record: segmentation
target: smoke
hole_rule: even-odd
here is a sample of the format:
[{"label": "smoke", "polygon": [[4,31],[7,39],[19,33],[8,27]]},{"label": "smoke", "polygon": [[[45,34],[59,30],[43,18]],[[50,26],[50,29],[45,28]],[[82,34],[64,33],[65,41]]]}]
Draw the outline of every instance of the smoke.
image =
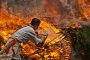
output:
[{"label": "smoke", "polygon": [[[45,17],[46,19],[46,20],[54,25],[57,24],[55,25],[60,25],[57,27],[70,27],[70,25],[74,22],[76,22],[82,25],[90,25],[90,21],[89,20],[85,21],[84,21],[81,19],[77,19],[73,20],[73,18],[75,18],[81,14],[78,12],[78,7],[79,9],[77,2],[77,0],[52,0],[54,1],[50,0],[6,0],[7,4],[6,8],[9,14],[11,11],[12,11],[14,15],[20,16],[21,18],[21,16],[25,18],[29,18],[28,19],[32,17],[35,17],[42,18],[42,21]],[[70,19],[71,20],[68,19],[69,17]]]},{"label": "smoke", "polygon": [[61,4],[59,0],[52,0],[54,1],[50,0],[7,0],[7,11],[10,12],[12,11],[15,15],[20,15],[26,17],[24,18],[31,16],[45,17],[56,17],[60,18],[61,15],[63,10],[61,9],[63,9]]},{"label": "smoke", "polygon": [[82,27],[85,26],[90,26],[90,20],[77,19],[73,20],[69,20],[65,19],[67,20],[62,20],[60,23],[59,27],[62,28],[67,28],[71,27],[72,24],[79,24],[81,28]]},{"label": "smoke", "polygon": [[86,25],[86,26],[90,25],[90,20],[88,19],[87,21],[81,20],[76,20],[76,22],[79,22],[82,26]]}]

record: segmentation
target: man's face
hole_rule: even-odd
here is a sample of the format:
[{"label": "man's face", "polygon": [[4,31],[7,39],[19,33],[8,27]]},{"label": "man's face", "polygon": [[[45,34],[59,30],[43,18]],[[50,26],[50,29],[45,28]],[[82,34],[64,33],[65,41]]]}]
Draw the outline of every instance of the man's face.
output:
[{"label": "man's face", "polygon": [[38,29],[39,25],[40,24],[36,24],[35,26],[34,24],[34,28],[35,30]]}]

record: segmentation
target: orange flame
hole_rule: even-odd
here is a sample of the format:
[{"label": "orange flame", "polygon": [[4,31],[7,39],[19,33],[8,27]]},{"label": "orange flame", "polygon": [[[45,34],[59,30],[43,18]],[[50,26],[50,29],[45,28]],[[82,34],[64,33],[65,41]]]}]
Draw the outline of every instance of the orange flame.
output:
[{"label": "orange flame", "polygon": [[[54,26],[49,23],[45,22],[46,21],[41,21],[41,23],[39,29],[37,31],[40,33],[38,34],[43,34],[44,33],[48,34],[48,36],[45,42],[46,45],[49,41],[51,43],[48,44],[49,48],[40,48],[39,52],[41,53],[39,54],[37,53],[32,55],[32,57],[40,59],[42,58],[42,55],[44,55],[43,58],[44,56],[45,60],[49,59],[49,60],[53,59],[57,59],[57,60],[61,59],[60,53],[64,53],[63,48],[59,47],[61,46],[53,46],[56,45],[57,41],[58,42],[60,43],[63,39],[64,41],[65,36],[64,38],[63,34],[59,33],[60,34],[56,34],[62,30],[58,29]],[[7,14],[2,12],[1,14],[0,12],[0,35],[5,39],[5,43],[6,42],[13,32],[14,32],[21,27],[29,23],[31,20],[27,19],[29,20],[24,20],[24,19],[17,16],[15,16],[11,14]],[[30,55],[31,57],[31,54],[38,50],[34,43],[33,43],[29,41],[28,43],[32,46],[30,46],[27,44],[23,45],[25,44],[21,44],[22,48],[22,54],[29,57]],[[66,57],[68,54],[68,57],[70,53],[66,54]],[[69,52],[70,48],[70,46],[68,50]]]}]

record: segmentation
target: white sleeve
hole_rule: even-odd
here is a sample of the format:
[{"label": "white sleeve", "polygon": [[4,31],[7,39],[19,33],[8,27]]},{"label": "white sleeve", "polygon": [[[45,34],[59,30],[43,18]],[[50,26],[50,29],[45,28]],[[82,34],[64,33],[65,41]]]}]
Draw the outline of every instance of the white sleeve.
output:
[{"label": "white sleeve", "polygon": [[30,37],[32,42],[36,43],[34,44],[42,43],[42,40],[38,38],[37,37],[33,32],[31,32]]}]

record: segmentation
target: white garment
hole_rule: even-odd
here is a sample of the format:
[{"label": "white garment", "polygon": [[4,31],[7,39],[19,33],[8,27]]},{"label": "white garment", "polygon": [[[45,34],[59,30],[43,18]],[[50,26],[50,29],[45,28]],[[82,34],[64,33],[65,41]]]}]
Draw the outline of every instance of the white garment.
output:
[{"label": "white garment", "polygon": [[[37,45],[38,43],[42,43],[42,40],[36,37],[36,34],[33,28],[29,26],[26,26],[16,31],[15,33],[12,34],[12,36],[11,36],[12,38],[9,38],[6,44],[5,44],[5,47],[8,47],[10,45],[10,43],[12,43],[14,39],[20,41],[18,42],[12,46],[10,47],[9,53],[7,55],[11,56],[12,57],[13,54],[12,54],[13,52],[12,52],[12,49],[14,49],[15,55],[14,57],[20,58],[20,51],[22,50],[19,47],[20,46],[20,43],[27,43],[30,39],[32,42],[36,43]],[[11,58],[9,58],[7,60],[9,59],[10,60]],[[12,39],[12,38],[14,38]],[[21,42],[19,43],[19,42]]]},{"label": "white garment", "polygon": [[[20,42],[19,44],[17,41],[17,43],[10,47],[9,51],[6,55],[5,53],[1,55],[5,56],[7,57],[3,57],[2,59],[2,56],[0,60],[12,60],[10,59],[15,58],[21,60],[20,54],[21,54]],[[10,44],[11,43],[13,42],[13,39],[9,38],[5,46],[6,49]],[[13,53],[12,48],[14,50],[15,54],[14,58],[13,56]]]},{"label": "white garment", "polygon": [[35,43],[37,44],[42,42],[42,40],[36,37],[36,34],[34,30],[31,26],[26,26],[18,30],[14,33],[12,34],[12,38],[13,38],[21,42],[22,43],[26,43],[30,40]]}]

